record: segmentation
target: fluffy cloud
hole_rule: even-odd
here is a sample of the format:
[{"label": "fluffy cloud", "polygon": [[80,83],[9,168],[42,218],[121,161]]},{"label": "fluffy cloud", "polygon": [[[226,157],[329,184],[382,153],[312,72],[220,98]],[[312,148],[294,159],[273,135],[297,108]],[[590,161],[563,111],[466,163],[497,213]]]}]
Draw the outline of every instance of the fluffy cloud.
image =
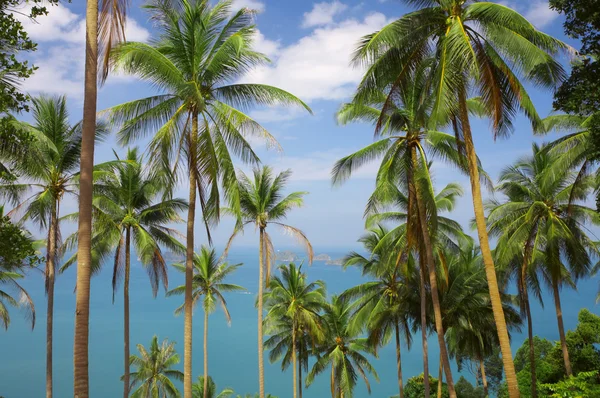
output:
[{"label": "fluffy cloud", "polygon": [[265,6],[264,2],[257,0],[234,0],[232,5],[232,9],[240,9],[246,7],[253,10],[260,12],[264,11],[265,7]]},{"label": "fluffy cloud", "polygon": [[[79,99],[83,94],[84,62],[85,44],[85,20],[83,15],[79,15],[60,5],[52,8],[47,16],[42,16],[33,21],[23,16],[18,16],[32,39],[40,44],[38,52],[33,54],[33,63],[39,68],[34,75],[23,83],[23,89],[31,93],[64,94]],[[126,26],[126,36],[129,41],[148,41],[150,33],[130,17]],[[125,77],[111,77],[111,81],[123,81]]]},{"label": "fluffy cloud", "polygon": [[330,3],[324,2],[315,4],[312,10],[304,14],[302,26],[306,28],[325,25],[333,23],[333,18],[347,9],[348,6],[336,0]]},{"label": "fluffy cloud", "polygon": [[548,0],[532,0],[528,2],[525,2],[509,0],[510,1],[499,2],[518,11],[534,25],[538,28],[541,29],[549,25],[559,17],[558,13],[550,8]]},{"label": "fluffy cloud", "polygon": [[315,29],[312,33],[289,45],[281,48],[272,65],[258,68],[245,77],[243,81],[275,85],[289,91],[306,101],[321,99],[330,100],[339,100],[350,95],[361,77],[363,71],[350,66],[351,55],[355,48],[360,37],[377,30],[384,26],[388,21],[384,15],[379,13],[374,13],[367,16],[362,20],[349,19],[334,25],[330,25]]}]

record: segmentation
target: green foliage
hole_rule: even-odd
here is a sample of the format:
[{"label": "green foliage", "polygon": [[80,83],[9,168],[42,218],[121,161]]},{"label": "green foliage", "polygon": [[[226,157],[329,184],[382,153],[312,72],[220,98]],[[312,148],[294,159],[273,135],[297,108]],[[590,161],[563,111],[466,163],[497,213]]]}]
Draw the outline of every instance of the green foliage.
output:
[{"label": "green foliage", "polygon": [[32,6],[27,17],[34,18],[48,13],[48,5],[58,4],[59,0],[0,0],[0,7],[0,114],[8,112],[18,112],[22,110],[28,110],[27,102],[30,98],[25,94],[21,93],[18,88],[18,81],[30,77],[37,68],[30,64],[27,60],[23,60],[23,53],[37,50],[37,44],[31,40],[22,23],[16,18],[15,13],[23,11],[23,5],[29,2]]},{"label": "green foliage", "polygon": [[500,354],[500,350],[498,346],[496,346],[493,351],[491,355],[487,356],[484,360],[484,364],[490,392],[498,392],[503,378],[503,363]]},{"label": "green foliage", "polygon": [[[421,375],[413,377],[408,379],[404,390],[405,398],[422,398],[424,395],[424,377],[422,373]],[[431,396],[435,396],[437,389],[438,379],[430,375],[429,380],[431,387]],[[446,383],[442,383],[442,398],[449,398],[449,394]]]},{"label": "green foliage", "polygon": [[579,398],[596,397],[600,396],[600,379],[598,371],[591,371],[589,372],[582,372],[575,376],[561,381],[555,384],[542,384],[541,387],[540,392],[544,397],[561,398]]},{"label": "green foliage", "polygon": [[[209,375],[208,382],[208,391],[207,398],[228,398],[233,396],[234,392],[231,388],[226,388],[217,394],[217,388],[215,383]],[[197,382],[192,384],[192,398],[204,398],[204,376],[199,376]]]},{"label": "green foliage", "polygon": [[0,265],[3,269],[10,270],[19,268],[27,265],[32,267],[40,264],[43,260],[38,254],[35,249],[34,244],[30,236],[19,226],[12,223],[9,217],[3,214],[3,207],[0,205]]},{"label": "green foliage", "polygon": [[482,386],[475,387],[468,381],[467,381],[462,375],[456,383],[455,382],[455,387],[457,398],[485,398],[485,394]]}]

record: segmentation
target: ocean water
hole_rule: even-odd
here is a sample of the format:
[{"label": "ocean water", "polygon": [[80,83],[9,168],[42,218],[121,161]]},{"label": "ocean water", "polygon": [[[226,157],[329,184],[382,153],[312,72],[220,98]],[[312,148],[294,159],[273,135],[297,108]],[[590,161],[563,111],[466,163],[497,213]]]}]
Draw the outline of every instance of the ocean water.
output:
[{"label": "ocean water", "polygon": [[[258,266],[258,252],[254,249],[239,249],[231,251],[229,263],[245,263],[229,281],[248,288],[248,294],[230,294],[226,296],[233,323],[228,326],[220,309],[209,317],[209,370],[219,389],[229,387],[241,394],[257,392],[256,311],[254,305],[257,288]],[[45,382],[45,322],[46,308],[42,273],[32,273],[23,284],[36,302],[37,323],[33,332],[16,310],[12,312],[12,323],[7,331],[0,331],[0,398],[35,398],[44,396]],[[117,397],[122,395],[122,385],[119,379],[122,374],[123,326],[122,292],[118,292],[113,305],[111,283],[111,267],[106,267],[104,272],[93,278],[92,283],[90,311],[90,391],[92,397]],[[140,264],[133,259],[130,294],[131,304],[131,349],[134,354],[138,343],[148,346],[153,335],[177,342],[176,347],[183,362],[183,317],[173,316],[173,310],[182,303],[183,297],[165,298],[162,289],[157,298],[153,298],[147,276]],[[75,269],[57,277],[54,319],[54,391],[57,398],[72,397],[73,367],[72,363],[75,297],[73,291],[75,284]],[[600,307],[594,304],[598,286],[598,278],[579,282],[578,291],[566,290],[562,293],[563,311],[567,330],[576,326],[578,309],[585,307],[599,315]],[[338,266],[327,265],[323,262],[315,262],[312,266],[304,265],[304,269],[311,280],[321,279],[327,283],[328,293],[338,293],[360,282],[362,277],[356,269],[343,270]],[[379,383],[371,379],[372,397],[385,398],[397,393],[395,358],[395,348],[391,345],[380,351],[379,359],[371,359],[380,377]],[[552,297],[545,294],[546,309],[537,304],[533,304],[534,334],[556,340],[558,335]],[[282,372],[279,363],[269,364],[266,354],[265,379],[267,391],[281,398],[291,397],[292,376],[290,370]],[[421,354],[419,336],[415,336],[411,351],[403,346],[402,361],[405,380],[422,372]],[[193,321],[193,373],[199,376],[203,371],[202,333],[204,321],[199,307]],[[329,374],[322,374],[304,394],[305,397],[327,397],[329,393]],[[438,360],[437,340],[432,335],[429,342],[430,352],[430,373],[436,376]],[[183,284],[183,275],[171,271],[169,283],[170,288]],[[513,353],[525,339],[524,333],[513,334]],[[317,253],[329,253],[333,259],[341,257],[348,252],[336,250],[317,250]],[[359,380],[355,398],[369,397],[363,383]],[[465,373],[465,377],[472,380],[472,375]],[[455,379],[459,377],[454,364]]]}]

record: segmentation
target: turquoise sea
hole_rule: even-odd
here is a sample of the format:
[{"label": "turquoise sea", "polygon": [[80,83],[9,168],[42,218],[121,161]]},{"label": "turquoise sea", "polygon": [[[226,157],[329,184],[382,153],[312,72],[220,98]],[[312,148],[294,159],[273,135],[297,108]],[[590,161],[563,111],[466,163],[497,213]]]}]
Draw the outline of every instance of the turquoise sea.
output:
[{"label": "turquoise sea", "polygon": [[[229,294],[227,298],[233,324],[229,327],[219,310],[209,318],[209,359],[210,373],[220,388],[230,387],[240,394],[258,391],[256,363],[256,310],[254,305],[257,288],[258,254],[256,249],[239,249],[231,251],[229,263],[243,262],[244,266],[230,280],[247,288],[249,294]],[[0,396],[7,398],[35,398],[45,396],[45,317],[46,307],[43,284],[43,273],[31,273],[23,284],[36,302],[37,324],[32,332],[17,310],[12,312],[12,322],[8,331],[0,331]],[[123,326],[122,293],[117,294],[114,305],[112,301],[110,266],[93,279],[90,312],[90,388],[92,397],[117,397],[122,395],[122,386],[119,379],[122,373],[122,334]],[[154,334],[175,341],[182,360],[183,317],[174,317],[173,310],[181,303],[182,297],[165,298],[162,290],[154,300],[144,269],[134,260],[131,278],[131,340],[133,353],[137,344],[148,345]],[[54,376],[55,398],[72,397],[72,373],[75,269],[57,277],[55,307]],[[567,329],[576,326],[578,310],[585,306],[596,314],[600,314],[600,306],[594,305],[598,286],[598,278],[579,282],[579,291],[565,290],[562,294],[563,310]],[[315,262],[312,267],[304,266],[311,280],[324,279],[330,293],[338,293],[360,281],[360,273],[354,269],[343,270],[338,266],[326,265],[322,262]],[[397,393],[394,347],[390,346],[382,350],[378,359],[372,359],[380,377],[380,383],[372,381],[372,397],[386,398]],[[551,339],[558,339],[554,307],[551,297],[545,294],[546,309],[535,303],[533,310],[535,334]],[[281,398],[291,397],[291,371],[281,372],[279,363],[271,364],[266,363],[266,391]],[[416,335],[410,352],[403,346],[402,360],[405,379],[422,373],[420,345]],[[202,372],[202,343],[203,317],[198,311],[194,320],[193,372],[199,376]],[[329,376],[323,375],[305,392],[304,397],[316,398],[327,397],[329,393]],[[437,340],[430,336],[430,373],[436,375],[438,359]],[[175,272],[170,272],[170,288],[183,283],[183,276]],[[333,258],[342,257],[348,251],[319,249],[316,253],[327,253]],[[522,343],[525,335],[516,333],[513,337],[513,353]],[[365,387],[360,381],[355,396],[359,398],[368,397]]]}]

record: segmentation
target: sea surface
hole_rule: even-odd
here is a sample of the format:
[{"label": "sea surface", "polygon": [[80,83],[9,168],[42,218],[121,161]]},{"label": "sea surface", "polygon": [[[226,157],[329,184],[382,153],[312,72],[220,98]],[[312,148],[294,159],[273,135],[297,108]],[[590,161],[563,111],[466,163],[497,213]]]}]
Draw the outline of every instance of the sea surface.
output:
[{"label": "sea surface", "polygon": [[[233,323],[229,327],[219,308],[209,319],[209,371],[220,389],[230,387],[240,394],[253,393],[258,391],[257,375],[256,328],[257,316],[255,307],[258,273],[258,250],[247,248],[232,250],[228,262],[245,264],[231,277],[230,282],[242,285],[249,291],[245,294],[235,293],[226,296]],[[45,396],[45,329],[46,307],[42,272],[29,274],[23,284],[35,300],[37,317],[36,327],[32,331],[18,311],[11,311],[12,322],[8,331],[0,330],[0,398],[35,398]],[[89,364],[90,378],[90,392],[92,397],[122,397],[121,377],[123,368],[123,324],[122,289],[118,292],[113,303],[110,265],[102,272],[93,278],[91,287]],[[162,289],[154,299],[145,269],[133,258],[131,278],[131,349],[134,354],[138,343],[148,346],[153,335],[177,342],[176,348],[181,356],[180,370],[183,364],[183,317],[174,317],[173,310],[182,303],[183,297],[166,298]],[[58,276],[56,284],[54,320],[54,396],[58,398],[72,397],[75,268]],[[586,308],[600,315],[600,307],[594,303],[598,288],[598,277],[579,282],[578,291],[565,290],[561,293],[566,329],[575,328],[579,309]],[[330,294],[337,293],[364,280],[356,269],[344,270],[338,266],[315,262],[312,266],[302,265],[310,280],[324,280]],[[371,378],[372,397],[385,398],[397,394],[397,388],[394,346],[390,345],[380,351],[379,358],[371,360],[379,375],[380,383]],[[533,305],[534,334],[557,341],[558,335],[552,297],[545,293],[545,310],[537,303]],[[282,373],[280,363],[269,364],[267,353],[265,371],[266,391],[281,398],[291,397],[292,380],[291,369]],[[411,351],[403,345],[402,362],[405,380],[423,372],[419,336],[415,336]],[[202,345],[203,315],[198,307],[193,321],[193,373],[199,376],[203,371],[203,354]],[[322,374],[304,393],[304,397],[319,398],[329,396],[329,374]],[[430,374],[437,376],[438,352],[436,338],[429,336]],[[169,274],[169,288],[183,284],[183,275],[174,271]],[[334,259],[344,256],[348,251],[322,249],[315,252],[328,254]],[[363,382],[359,380],[355,398],[369,397]],[[513,334],[513,353],[525,339],[524,333]],[[473,376],[466,372],[464,376],[473,382]],[[456,381],[459,376],[453,364]]]}]

